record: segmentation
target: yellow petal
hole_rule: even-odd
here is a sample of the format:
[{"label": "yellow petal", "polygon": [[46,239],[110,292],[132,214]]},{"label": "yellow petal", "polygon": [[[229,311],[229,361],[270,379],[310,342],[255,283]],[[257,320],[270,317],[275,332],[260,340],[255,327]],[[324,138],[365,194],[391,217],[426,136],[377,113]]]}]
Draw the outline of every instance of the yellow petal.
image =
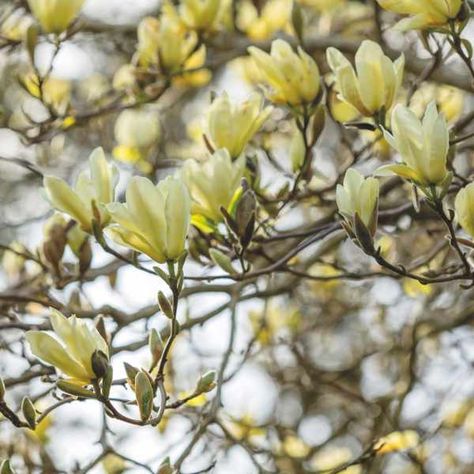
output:
[{"label": "yellow petal", "polygon": [[61,344],[52,336],[42,331],[28,331],[25,336],[30,346],[32,353],[37,357],[41,359],[45,362],[56,367],[62,372],[67,375],[83,381],[89,381],[90,377],[86,370],[72,358]]}]

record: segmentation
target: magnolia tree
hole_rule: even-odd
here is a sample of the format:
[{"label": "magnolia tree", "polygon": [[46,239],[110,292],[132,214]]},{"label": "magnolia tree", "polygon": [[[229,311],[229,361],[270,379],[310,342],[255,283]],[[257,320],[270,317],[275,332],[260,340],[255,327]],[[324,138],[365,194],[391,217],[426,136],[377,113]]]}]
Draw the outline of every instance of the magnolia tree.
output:
[{"label": "magnolia tree", "polygon": [[0,7],[0,131],[1,203],[0,247],[3,255],[0,283],[0,473],[298,473],[471,473],[474,465],[474,378],[473,374],[474,258],[473,108],[474,72],[470,2],[459,0],[193,0],[159,1],[4,0]]}]

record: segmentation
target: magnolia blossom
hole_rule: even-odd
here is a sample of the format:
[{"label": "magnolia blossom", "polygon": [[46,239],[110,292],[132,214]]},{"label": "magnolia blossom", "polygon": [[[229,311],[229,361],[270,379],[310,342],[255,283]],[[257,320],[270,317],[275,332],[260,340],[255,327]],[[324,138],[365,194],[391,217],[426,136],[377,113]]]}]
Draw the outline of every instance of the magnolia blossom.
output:
[{"label": "magnolia blossom", "polygon": [[189,189],[192,200],[193,223],[195,223],[197,217],[200,216],[213,222],[218,222],[222,220],[221,207],[228,208],[231,203],[236,192],[240,187],[240,183],[244,174],[245,166],[245,161],[242,157],[233,162],[227,150],[223,149],[217,151],[206,161],[202,163],[192,160],[186,161],[181,172],[182,177]]},{"label": "magnolia blossom", "polygon": [[[139,65],[145,67],[159,67],[165,74],[173,74],[173,82],[179,84],[197,86],[205,84],[210,78],[210,71],[203,68],[206,58],[206,48],[204,44],[197,48],[198,38],[196,33],[186,29],[175,8],[172,4],[167,2],[163,4],[159,20],[153,17],[145,17],[140,23],[137,30],[138,42],[136,59]],[[187,69],[192,71],[186,73]]]},{"label": "magnolia blossom", "polygon": [[57,210],[67,214],[76,221],[85,232],[92,233],[93,229],[93,221],[97,221],[96,211],[101,219],[99,223],[102,227],[109,222],[110,218],[104,206],[115,199],[115,189],[118,179],[118,170],[114,165],[107,162],[102,148],[97,148],[91,154],[89,160],[89,170],[85,170],[78,176],[74,188],[70,187],[64,180],[53,176],[46,176],[43,181],[46,194],[53,207]]},{"label": "magnolia blossom", "polygon": [[208,117],[208,130],[209,136],[216,148],[226,148],[233,158],[238,157],[242,152],[247,144],[269,116],[273,107],[263,107],[263,99],[261,95],[257,93],[252,94],[248,100],[237,104],[232,102],[226,93],[214,100],[209,110]]},{"label": "magnolia blossom", "polygon": [[362,222],[373,235],[375,233],[377,222],[377,212],[379,192],[379,183],[377,179],[373,178],[364,178],[355,168],[350,168],[346,173],[344,178],[343,185],[338,185],[336,192],[336,200],[339,211],[351,226],[356,214]]},{"label": "magnolia blossom", "polygon": [[168,177],[155,185],[148,179],[141,177],[133,177],[126,190],[126,204],[113,203],[108,206],[108,210],[115,224],[106,229],[106,233],[117,243],[143,253],[159,263],[176,260],[183,254],[190,220],[190,209],[191,205],[188,191],[182,182],[174,177]]},{"label": "magnolia blossom", "polygon": [[396,174],[422,186],[437,185],[442,185],[449,176],[446,166],[449,147],[449,133],[446,121],[443,114],[438,113],[435,102],[431,102],[427,108],[422,121],[407,107],[398,104],[393,111],[391,120],[392,132],[384,131],[385,138],[401,155],[404,164],[385,165],[377,171],[379,175],[388,174]]},{"label": "magnolia blossom", "polygon": [[72,22],[78,15],[85,1],[86,0],[27,0],[32,13],[37,19],[45,33],[52,33],[59,34],[66,30]]},{"label": "magnolia blossom", "polygon": [[270,88],[269,93],[269,97],[274,103],[289,104],[295,106],[313,102],[318,95],[320,88],[320,76],[318,67],[315,61],[300,47],[297,48],[297,53],[295,53],[290,45],[284,41],[279,39],[272,42],[270,55],[254,46],[247,48],[256,65],[260,70],[262,81]]},{"label": "magnolia blossom", "polygon": [[463,2],[463,0],[377,0],[380,6],[385,9],[399,14],[411,16],[402,20],[398,23],[397,28],[403,31],[411,29],[423,29],[442,26],[458,16]]},{"label": "magnolia blossom", "polygon": [[84,320],[79,319],[74,316],[67,318],[57,310],[51,308],[50,319],[54,334],[44,331],[30,331],[26,332],[26,338],[34,355],[46,363],[54,366],[74,382],[81,384],[88,384],[97,377],[93,369],[92,360],[94,353],[101,352],[103,357],[108,357],[109,352],[107,344],[96,328]]},{"label": "magnolia blossom", "polygon": [[327,49],[327,61],[335,75],[336,83],[340,98],[354,107],[364,116],[371,116],[383,109],[388,110],[392,107],[403,78],[403,73],[405,60],[403,53],[394,63],[384,53],[379,44],[369,40],[364,40],[358,50],[355,57],[355,69],[346,57],[338,49],[331,47]]}]

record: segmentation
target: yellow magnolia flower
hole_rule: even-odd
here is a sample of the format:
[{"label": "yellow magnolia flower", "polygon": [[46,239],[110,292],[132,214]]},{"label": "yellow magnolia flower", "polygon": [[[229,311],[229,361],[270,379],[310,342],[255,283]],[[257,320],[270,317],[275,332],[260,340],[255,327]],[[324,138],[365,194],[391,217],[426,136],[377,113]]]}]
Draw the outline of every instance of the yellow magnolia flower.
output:
[{"label": "yellow magnolia flower", "polygon": [[455,122],[462,114],[464,107],[464,93],[459,89],[450,86],[425,83],[414,94],[410,101],[410,108],[415,112],[417,116],[422,116],[428,105],[434,100],[436,101],[439,111],[442,112],[449,124],[450,123]]},{"label": "yellow magnolia flower", "polygon": [[237,25],[240,30],[245,32],[249,38],[255,41],[261,41],[269,38],[279,31],[287,30],[290,23],[292,3],[291,0],[267,0],[259,12],[253,1],[245,0],[239,3],[239,7],[237,13]]},{"label": "yellow magnolia flower", "polygon": [[208,127],[209,137],[216,149],[223,148],[227,149],[232,158],[238,157],[242,152],[247,144],[259,129],[271,113],[272,107],[263,107],[263,99],[261,95],[257,93],[251,95],[248,100],[238,104],[231,102],[227,94],[226,92],[213,101],[209,110],[208,117]]},{"label": "yellow magnolia flower", "polygon": [[369,117],[382,110],[388,111],[392,107],[403,78],[403,73],[405,60],[403,53],[394,63],[385,55],[379,44],[369,40],[364,40],[358,50],[355,57],[355,64],[356,70],[345,56],[337,48],[330,47],[327,51],[327,61],[335,75],[336,83],[340,98],[357,109],[361,115]]},{"label": "yellow magnolia flower", "polygon": [[182,0],[179,9],[180,16],[183,22],[189,28],[203,31],[212,29],[218,17],[221,1],[222,0]]},{"label": "yellow magnolia flower", "polygon": [[162,13],[159,20],[152,17],[145,17],[138,26],[138,36],[137,59],[139,66],[148,68],[153,66],[158,67],[167,75],[172,75],[174,83],[180,85],[201,86],[209,81],[211,74],[209,70],[202,68],[206,60],[206,48],[203,44],[197,49],[198,36],[194,31],[188,31],[180,19],[174,6],[168,2],[163,2]]},{"label": "yellow magnolia flower", "polygon": [[181,256],[185,249],[185,245],[190,219],[190,210],[191,206],[188,191],[182,182],[174,177],[169,177],[159,182],[156,186],[148,179],[141,177],[133,177],[129,184],[126,193],[126,204],[112,203],[107,207],[115,224],[106,229],[107,234],[117,243],[143,253],[159,263],[175,260]]},{"label": "yellow magnolia flower", "polygon": [[174,72],[183,68],[183,65],[189,57],[195,46],[197,40],[195,35],[187,33],[179,22],[175,21],[174,17],[163,15],[161,19],[160,28],[160,36],[159,52],[161,67],[168,72]]},{"label": "yellow magnolia flower", "polygon": [[443,185],[449,177],[446,167],[447,157],[449,149],[449,134],[446,121],[443,115],[438,113],[436,105],[433,101],[426,110],[423,120],[419,120],[413,112],[405,106],[397,105],[393,111],[391,119],[392,133],[385,131],[384,136],[391,146],[399,152],[404,163],[384,166],[378,170],[378,175],[395,174],[422,186],[437,185]]},{"label": "yellow magnolia flower", "polygon": [[466,232],[472,237],[474,238],[474,183],[471,183],[464,188],[459,191],[456,197],[455,202],[455,210],[458,222],[464,230]]},{"label": "yellow magnolia flower", "polygon": [[200,163],[193,160],[187,160],[184,165],[181,171],[181,175],[188,188],[193,201],[192,205],[193,223],[196,224],[201,217],[215,223],[223,220],[220,207],[228,208],[231,203],[236,192],[239,189],[241,180],[244,174],[245,166],[245,161],[242,157],[233,162],[227,150],[222,149],[215,152],[207,161]]},{"label": "yellow magnolia flower", "polygon": [[463,0],[377,0],[380,6],[386,10],[403,15],[413,15],[410,17],[402,20],[397,24],[397,28],[403,31],[411,29],[424,29],[442,26],[458,16],[463,2]]},{"label": "yellow magnolia flower", "polygon": [[148,67],[152,66],[159,67],[165,74],[172,75],[175,83],[196,86],[205,84],[210,78],[210,71],[205,69],[194,71],[204,65],[206,58],[206,49],[204,44],[196,50],[198,38],[194,31],[187,31],[180,19],[173,5],[165,1],[162,7],[162,13],[159,19],[147,17],[142,20],[138,27],[138,37],[137,58],[139,66]]},{"label": "yellow magnolia flower", "polygon": [[377,179],[373,178],[364,178],[355,168],[350,168],[345,175],[343,185],[338,185],[336,192],[336,200],[339,211],[351,226],[356,213],[366,227],[371,231],[372,235],[375,233],[377,222],[377,212],[379,192],[379,183]]},{"label": "yellow magnolia flower", "polygon": [[92,367],[92,355],[100,350],[107,358],[109,353],[107,344],[94,326],[90,325],[85,321],[72,316],[68,318],[55,309],[51,309],[50,319],[54,335],[44,331],[30,331],[26,332],[26,338],[34,355],[46,363],[52,365],[69,378],[71,382],[86,385],[97,377]]},{"label": "yellow magnolia flower", "polygon": [[79,14],[85,0],[27,0],[32,13],[38,21],[45,33],[52,33],[59,34],[66,30],[73,21]]},{"label": "yellow magnolia flower", "polygon": [[127,162],[135,163],[141,159],[145,159],[152,148],[159,142],[161,134],[161,129],[159,120],[157,114],[145,109],[136,109],[134,110],[125,110],[121,112],[116,121],[115,126],[115,137],[118,144],[113,151],[114,157],[119,160]]},{"label": "yellow magnolia flower", "polygon": [[270,88],[269,97],[273,102],[283,104],[288,104],[296,106],[313,102],[316,98],[320,90],[320,78],[318,66],[314,60],[299,46],[296,54],[289,44],[281,39],[273,41],[271,48],[271,53],[269,54],[253,46],[249,47],[248,50],[260,71],[262,80]]},{"label": "yellow magnolia flower", "polygon": [[52,176],[44,176],[44,186],[48,199],[56,210],[66,213],[79,224],[82,230],[89,233],[93,232],[92,222],[96,219],[95,208],[100,216],[100,225],[104,226],[109,222],[110,217],[104,206],[115,199],[115,189],[118,179],[118,170],[114,165],[107,162],[102,148],[97,148],[91,154],[89,160],[89,170],[81,173],[78,177],[73,190],[63,179]]},{"label": "yellow magnolia flower", "polygon": [[384,454],[398,451],[402,451],[412,449],[418,446],[420,442],[419,436],[417,432],[412,430],[407,430],[405,431],[398,431],[390,433],[386,436],[379,439],[374,446],[374,450],[379,454]]}]

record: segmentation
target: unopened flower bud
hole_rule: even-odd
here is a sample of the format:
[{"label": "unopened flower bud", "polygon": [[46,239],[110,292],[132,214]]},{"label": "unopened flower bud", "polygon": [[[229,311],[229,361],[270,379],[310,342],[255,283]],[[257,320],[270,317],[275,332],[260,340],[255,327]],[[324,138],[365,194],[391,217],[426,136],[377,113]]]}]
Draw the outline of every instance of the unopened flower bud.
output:
[{"label": "unopened flower bud", "polygon": [[163,460],[158,469],[158,470],[157,474],[172,474],[174,473],[174,469],[172,465],[169,457],[168,457]]},{"label": "unopened flower bud", "polygon": [[173,310],[172,305],[169,300],[164,294],[162,291],[159,291],[158,296],[158,302],[161,310],[165,315],[167,317],[170,319],[174,319],[174,314]]},{"label": "unopened flower bud", "polygon": [[100,379],[105,375],[109,366],[109,361],[107,355],[103,352],[97,349],[92,355],[91,359],[91,363],[93,371],[97,378]]},{"label": "unopened flower bud", "polygon": [[108,398],[110,394],[111,386],[112,388],[113,376],[113,370],[112,366],[109,365],[105,374],[102,380],[102,392],[105,397]]},{"label": "unopened flower bud", "polygon": [[196,392],[201,393],[206,393],[212,390],[216,387],[216,371],[212,370],[213,371],[209,371],[202,375],[198,381],[197,385]]},{"label": "unopened flower bud", "polygon": [[152,385],[149,376],[145,372],[139,371],[135,378],[135,391],[137,403],[142,421],[146,421],[150,418],[153,408],[153,403],[154,393]]},{"label": "unopened flower bud", "polygon": [[151,354],[152,360],[152,366],[154,367],[160,359],[163,349],[163,342],[161,338],[160,334],[157,330],[153,328],[150,332],[149,339],[149,349]]},{"label": "unopened flower bud", "polygon": [[36,410],[34,406],[32,401],[27,397],[24,397],[22,401],[21,408],[24,417],[30,428],[33,430],[36,428],[37,423],[36,419],[37,415]]},{"label": "unopened flower bud", "polygon": [[216,249],[210,249],[209,252],[210,257],[214,263],[227,273],[233,275],[237,273],[233,266],[230,258],[226,255],[220,251]]},{"label": "unopened flower bud", "polygon": [[125,361],[124,366],[126,373],[128,382],[131,388],[134,389],[135,385],[135,379],[139,371],[137,368],[126,362]]},{"label": "unopened flower bud", "polygon": [[95,398],[95,394],[91,391],[78,385],[68,381],[64,380],[60,380],[55,384],[60,390],[70,395],[80,398]]}]

